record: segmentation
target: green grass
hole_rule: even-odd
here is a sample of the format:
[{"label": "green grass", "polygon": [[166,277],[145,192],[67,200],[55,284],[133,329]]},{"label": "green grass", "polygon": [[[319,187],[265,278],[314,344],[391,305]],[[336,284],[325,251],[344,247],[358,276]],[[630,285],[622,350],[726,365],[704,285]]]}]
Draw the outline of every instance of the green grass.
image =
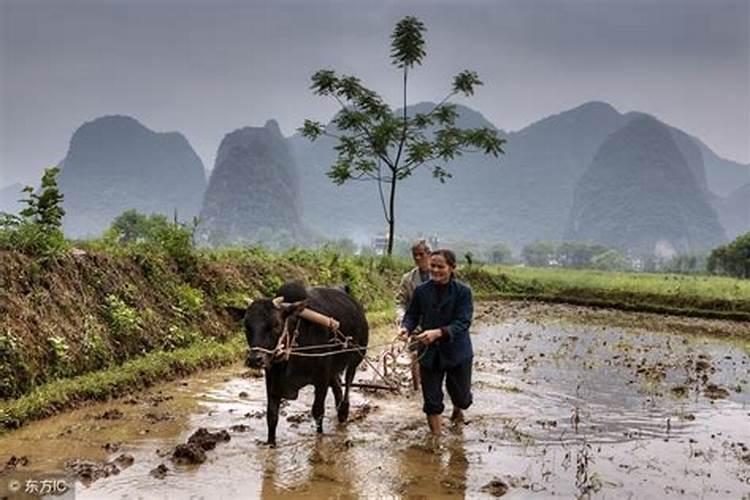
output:
[{"label": "green grass", "polygon": [[25,396],[0,404],[0,433],[18,427],[30,421],[50,416],[90,400],[104,400],[150,386],[156,383],[174,379],[202,369],[225,365],[241,359],[246,349],[244,335],[236,334],[228,342],[220,343],[213,340],[205,340],[184,349],[154,352],[126,362],[121,365],[71,378],[64,378],[39,386]]},{"label": "green grass", "polygon": [[723,277],[694,275],[610,272],[606,271],[495,266],[484,266],[479,269],[464,271],[470,284],[476,285],[478,298],[521,298],[618,308],[626,310],[654,312],[742,320],[750,320],[750,281]]},{"label": "green grass", "polygon": [[641,294],[667,296],[678,296],[688,300],[692,298],[703,300],[715,300],[735,302],[750,302],[750,281],[723,277],[691,275],[612,272],[585,270],[509,267],[499,267],[489,268],[491,272],[501,272],[522,283],[529,283],[535,280],[543,286],[546,291],[552,292],[569,289],[587,289],[599,291],[615,291],[633,294]]}]

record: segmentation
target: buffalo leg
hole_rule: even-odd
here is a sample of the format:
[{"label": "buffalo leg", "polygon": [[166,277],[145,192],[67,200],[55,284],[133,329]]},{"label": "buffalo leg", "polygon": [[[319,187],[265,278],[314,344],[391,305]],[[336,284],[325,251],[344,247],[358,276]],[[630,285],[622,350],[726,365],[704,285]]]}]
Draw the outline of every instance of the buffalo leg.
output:
[{"label": "buffalo leg", "polygon": [[276,447],[276,430],[278,422],[279,412],[281,400],[281,397],[272,392],[270,383],[271,377],[269,371],[266,372],[267,398],[267,416],[266,414],[268,433],[268,439],[267,444],[272,447]]},{"label": "buffalo leg", "polygon": [[323,421],[325,401],[328,389],[328,383],[315,384],[315,394],[312,413],[315,420],[317,433],[323,433]]},{"label": "buffalo leg", "polygon": [[356,372],[356,364],[352,363],[347,367],[345,375],[345,388],[342,402],[338,407],[337,417],[340,424],[347,421],[349,413],[349,393],[352,382]]},{"label": "buffalo leg", "polygon": [[342,395],[341,382],[337,374],[336,376],[332,377],[330,385],[332,391],[334,396],[335,404],[337,411],[340,406],[342,399]]}]

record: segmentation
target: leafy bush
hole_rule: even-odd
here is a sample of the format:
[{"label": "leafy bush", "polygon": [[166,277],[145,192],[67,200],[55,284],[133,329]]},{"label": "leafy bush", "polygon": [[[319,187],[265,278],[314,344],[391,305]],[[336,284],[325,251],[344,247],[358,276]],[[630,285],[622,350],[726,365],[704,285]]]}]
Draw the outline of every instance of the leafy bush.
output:
[{"label": "leafy bush", "polygon": [[29,388],[31,383],[29,371],[24,361],[21,344],[9,328],[4,333],[0,333],[0,372],[0,400],[14,397],[23,393]]},{"label": "leafy bush", "polygon": [[171,257],[184,270],[193,269],[196,263],[194,252],[194,236],[197,219],[190,225],[177,222],[169,222],[165,216],[160,214],[144,215],[132,209],[124,212],[115,219],[109,229],[105,232],[104,241],[107,244],[127,247],[139,254],[156,253],[163,253]]},{"label": "leafy bush", "polygon": [[205,301],[204,295],[202,291],[185,284],[175,287],[176,304],[172,307],[179,314],[188,318],[192,318],[196,317],[203,312]]},{"label": "leafy bush", "polygon": [[28,196],[20,201],[27,205],[18,215],[0,213],[0,247],[16,250],[45,260],[61,255],[68,247],[62,231],[62,218],[65,212],[61,205],[63,197],[58,188],[56,178],[60,168],[47,168],[43,175],[39,192],[35,193],[33,187],[27,186],[21,191]]},{"label": "leafy bush", "polygon": [[709,272],[727,275],[745,279],[750,278],[750,231],[738,237],[733,241],[726,245],[718,247],[712,251],[709,257],[707,265]]},{"label": "leafy bush", "polygon": [[203,336],[196,330],[188,329],[175,325],[171,325],[168,330],[168,334],[164,338],[162,347],[166,350],[173,350],[179,348],[187,347],[199,341],[203,340]]},{"label": "leafy bush", "polygon": [[131,336],[137,333],[142,329],[141,320],[136,310],[128,305],[116,295],[111,294],[106,297],[105,304],[105,315],[115,337],[126,337]]},{"label": "leafy bush", "polygon": [[54,377],[64,377],[73,373],[74,370],[72,364],[70,354],[70,347],[64,337],[54,335],[48,337],[47,340],[48,345],[51,351],[52,362],[51,363],[52,373]]}]

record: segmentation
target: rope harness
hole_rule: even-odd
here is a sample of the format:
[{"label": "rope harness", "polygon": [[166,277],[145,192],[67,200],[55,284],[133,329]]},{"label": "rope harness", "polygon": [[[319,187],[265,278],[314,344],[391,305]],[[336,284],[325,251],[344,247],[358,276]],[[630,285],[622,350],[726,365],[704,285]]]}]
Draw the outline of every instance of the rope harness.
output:
[{"label": "rope harness", "polygon": [[[288,361],[292,356],[312,358],[317,357],[325,357],[352,352],[357,352],[361,354],[363,359],[373,370],[393,391],[400,392],[404,378],[400,372],[398,360],[401,355],[417,345],[420,341],[399,342],[397,336],[392,341],[369,347],[374,348],[389,346],[379,357],[378,363],[382,362],[383,368],[382,373],[372,361],[365,354],[367,347],[360,346],[353,342],[352,337],[344,334],[340,329],[340,322],[334,318],[330,317],[306,308],[296,315],[292,315],[285,320],[282,332],[274,349],[270,350],[262,347],[251,347],[252,350],[271,355],[274,361]],[[315,345],[299,346],[297,340],[302,319],[306,320],[324,327],[333,334],[328,343]],[[412,369],[410,365],[417,363],[423,354],[406,364],[408,370]],[[290,322],[296,319],[296,323],[290,335]],[[324,352],[303,352],[318,349],[328,349]],[[389,378],[389,370],[392,374]]]}]

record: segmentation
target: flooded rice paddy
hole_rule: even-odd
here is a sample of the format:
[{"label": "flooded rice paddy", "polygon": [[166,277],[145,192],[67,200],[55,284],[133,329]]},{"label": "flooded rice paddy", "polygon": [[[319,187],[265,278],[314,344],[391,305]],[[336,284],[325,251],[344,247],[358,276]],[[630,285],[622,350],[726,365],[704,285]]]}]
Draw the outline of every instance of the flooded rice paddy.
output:
[{"label": "flooded rice paddy", "polygon": [[[92,405],[35,423],[0,438],[0,496],[9,495],[8,481],[54,474],[63,477],[77,476],[75,498],[352,498],[413,497],[600,498],[750,498],[750,325],[597,310],[567,306],[507,302],[479,305],[472,338],[474,345],[474,404],[466,413],[466,423],[447,427],[439,442],[428,437],[419,394],[353,391],[350,423],[337,425],[330,394],[327,404],[324,435],[316,435],[310,412],[312,388],[303,389],[298,400],[284,404],[275,450],[265,446],[265,387],[263,379],[250,377],[241,365],[204,373],[105,404]],[[358,381],[373,381],[373,372],[361,372]],[[200,428],[223,433],[191,436]],[[210,443],[198,442],[197,449],[186,446],[208,436]]]}]

